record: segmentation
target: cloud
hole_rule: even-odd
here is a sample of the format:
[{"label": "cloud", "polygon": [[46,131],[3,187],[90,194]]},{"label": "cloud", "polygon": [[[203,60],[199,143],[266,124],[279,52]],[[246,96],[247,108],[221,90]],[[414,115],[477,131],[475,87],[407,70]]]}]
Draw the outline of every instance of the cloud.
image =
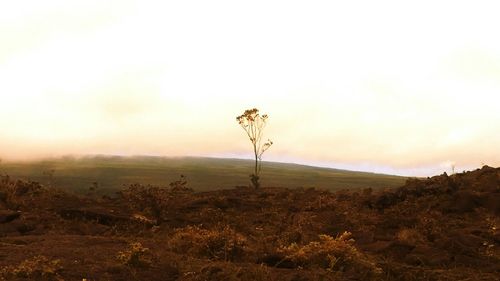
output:
[{"label": "cloud", "polygon": [[48,4],[24,5],[12,3],[9,9],[0,9],[0,35],[3,43],[0,47],[0,155],[11,158],[78,153],[158,154],[163,155],[248,155],[246,139],[233,119],[246,108],[257,107],[271,116],[265,134],[276,142],[268,154],[269,159],[298,159],[306,163],[367,167],[377,170],[423,173],[441,170],[440,163],[451,159],[463,167],[482,162],[498,165],[500,160],[495,146],[500,142],[498,109],[500,41],[494,28],[500,24],[496,6],[481,1],[473,6],[457,3],[423,1],[416,5],[394,1],[336,3],[324,0],[305,4],[287,1],[255,2],[245,4],[227,1],[150,2],[135,6],[134,1],[83,1],[77,2],[53,1]]},{"label": "cloud", "polygon": [[130,13],[135,1],[97,1],[93,0],[87,1],[74,1],[48,0],[41,5],[39,1],[5,2],[0,4],[0,36],[2,43],[0,47],[0,63],[4,62],[15,56],[19,56],[55,39],[62,37],[75,37],[95,32],[103,27],[117,22],[122,17]]}]

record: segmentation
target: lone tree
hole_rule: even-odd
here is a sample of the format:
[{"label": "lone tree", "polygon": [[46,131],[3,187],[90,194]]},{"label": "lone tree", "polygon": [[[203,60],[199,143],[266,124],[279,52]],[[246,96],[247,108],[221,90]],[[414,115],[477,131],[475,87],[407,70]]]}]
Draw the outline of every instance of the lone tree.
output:
[{"label": "lone tree", "polygon": [[270,148],[273,143],[269,138],[268,141],[263,143],[262,142],[263,131],[266,125],[266,122],[268,118],[268,114],[260,115],[259,110],[255,108],[244,111],[246,112],[236,118],[236,119],[240,125],[246,132],[252,144],[255,158],[255,162],[254,173],[250,176],[253,187],[257,189],[260,187],[259,176],[262,166],[262,156],[265,151]]}]

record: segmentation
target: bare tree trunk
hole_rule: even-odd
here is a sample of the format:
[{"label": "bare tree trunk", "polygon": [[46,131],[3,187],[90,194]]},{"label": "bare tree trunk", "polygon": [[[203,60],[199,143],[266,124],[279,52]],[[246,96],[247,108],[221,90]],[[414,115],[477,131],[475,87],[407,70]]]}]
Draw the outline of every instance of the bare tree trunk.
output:
[{"label": "bare tree trunk", "polygon": [[258,173],[258,157],[256,153],[255,156],[255,162],[254,173],[257,177]]},{"label": "bare tree trunk", "polygon": [[258,189],[260,185],[259,183],[258,168],[258,154],[256,144],[254,144],[255,165],[254,169],[254,173],[251,177],[251,181],[255,189]]}]

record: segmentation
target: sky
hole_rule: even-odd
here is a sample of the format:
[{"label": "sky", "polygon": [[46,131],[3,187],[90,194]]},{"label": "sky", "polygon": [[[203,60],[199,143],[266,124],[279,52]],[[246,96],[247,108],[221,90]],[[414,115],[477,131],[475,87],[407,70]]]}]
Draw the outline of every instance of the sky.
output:
[{"label": "sky", "polygon": [[256,107],[270,116],[264,135],[275,143],[264,155],[264,160],[277,161],[414,176],[428,176],[450,171],[453,164],[458,171],[478,168],[484,164],[500,167],[500,39],[498,35],[500,2],[496,1],[293,1],[126,1],[80,0],[70,1],[0,1],[0,156],[4,161],[87,154],[231,157],[252,158],[250,143],[234,118],[247,109]]}]

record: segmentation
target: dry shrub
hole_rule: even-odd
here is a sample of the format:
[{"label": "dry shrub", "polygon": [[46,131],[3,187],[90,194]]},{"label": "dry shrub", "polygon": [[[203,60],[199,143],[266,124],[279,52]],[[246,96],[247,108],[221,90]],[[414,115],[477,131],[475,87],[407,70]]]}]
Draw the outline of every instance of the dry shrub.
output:
[{"label": "dry shrub", "polygon": [[29,205],[33,198],[41,194],[45,189],[37,182],[18,180],[14,181],[8,176],[1,176],[0,183],[0,190],[1,196],[0,200],[4,202],[9,208],[14,209],[18,209],[22,206]]},{"label": "dry shrub", "polygon": [[370,258],[356,249],[354,245],[354,241],[351,237],[351,233],[346,232],[335,238],[328,235],[319,235],[319,241],[311,242],[308,244],[301,246],[295,243],[288,246],[279,248],[278,252],[285,255],[285,259],[283,261],[287,260],[299,267],[311,268],[318,267],[326,269],[330,271],[356,271],[368,275],[378,273],[381,271]]},{"label": "dry shrub", "polygon": [[396,233],[396,237],[398,241],[406,243],[410,245],[416,245],[420,244],[425,243],[425,238],[417,229],[413,228],[403,228]]},{"label": "dry shrub", "polygon": [[134,243],[130,243],[128,249],[124,251],[118,253],[117,258],[123,265],[134,267],[146,267],[150,265],[152,261],[151,258],[151,254],[149,248],[144,247],[139,241]]},{"label": "dry shrub", "polygon": [[31,210],[35,207],[50,207],[54,199],[61,200],[71,197],[71,194],[64,190],[56,188],[48,188],[37,182],[21,180],[14,180],[8,176],[0,176],[0,205],[5,205],[8,209],[19,210],[27,209]]},{"label": "dry shrub", "polygon": [[181,179],[170,183],[168,187],[162,187],[150,185],[133,184],[121,191],[121,195],[129,204],[134,210],[141,212],[153,217],[159,224],[162,220],[162,218],[175,203],[180,201],[179,199],[184,196],[193,192],[193,190],[187,187],[187,182],[184,176],[181,175]]},{"label": "dry shrub", "polygon": [[197,256],[207,257],[211,259],[228,261],[229,260],[233,260],[240,256],[244,251],[247,239],[228,226],[219,227],[215,229],[204,229],[199,226],[188,226],[183,228],[177,229],[172,237],[169,241],[169,245],[172,250],[178,253],[188,253]]},{"label": "dry shrub", "polygon": [[61,280],[59,273],[62,270],[61,261],[57,259],[51,260],[44,256],[39,255],[29,259],[22,261],[19,265],[15,266],[9,266],[5,267],[0,270],[0,276],[6,280],[10,280],[13,278],[28,278],[31,280]]}]

